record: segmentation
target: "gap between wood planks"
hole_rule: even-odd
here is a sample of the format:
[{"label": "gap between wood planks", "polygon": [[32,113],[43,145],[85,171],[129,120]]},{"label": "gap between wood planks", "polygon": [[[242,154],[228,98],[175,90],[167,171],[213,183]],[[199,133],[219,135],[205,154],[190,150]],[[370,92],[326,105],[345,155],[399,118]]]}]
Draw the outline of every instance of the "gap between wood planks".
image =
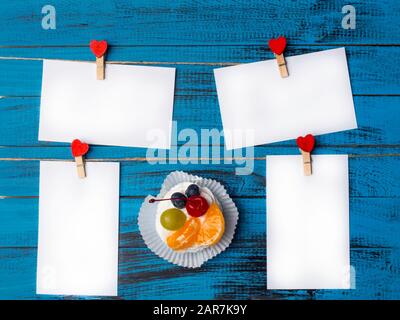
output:
[{"label": "gap between wood planks", "polygon": [[[113,48],[127,48],[150,47],[219,47],[233,47],[237,46],[241,47],[246,46],[246,47],[253,46],[266,46],[266,42],[256,42],[254,43],[246,42],[244,43],[205,43],[183,44],[119,44],[113,45]],[[400,43],[349,43],[351,44],[345,43],[295,43],[291,42],[290,45],[292,47],[304,47],[308,46],[313,47],[320,47],[324,46],[333,47],[337,46],[356,47],[366,47],[370,46],[377,47],[396,47],[400,46]],[[50,48],[87,48],[89,44],[75,44],[53,45],[42,45],[35,44],[31,45],[0,45],[0,49],[27,49]],[[265,41],[268,41],[267,37]]]},{"label": "gap between wood planks", "polygon": [[[367,196],[349,195],[350,200],[351,199],[398,199],[398,197],[396,196]],[[30,196],[22,195],[0,195],[0,200],[11,199],[39,199],[39,195],[35,196],[29,195]],[[267,198],[267,196],[265,195],[253,195],[255,196],[249,195],[231,195],[229,196],[233,199],[258,199],[263,200]],[[125,195],[120,195],[119,198],[121,200],[141,200],[145,199],[148,195],[129,195],[131,196]]]},{"label": "gap between wood planks", "polygon": [[[216,66],[214,65],[221,66],[228,66],[240,64],[240,62],[180,62],[176,61],[172,62],[152,61],[116,61],[108,60],[104,63],[109,64],[124,64],[128,65],[132,64],[139,65],[174,65],[172,64],[181,65],[205,65]],[[62,59],[55,59],[41,58],[19,57],[8,57],[0,56],[0,60],[17,60],[36,61],[49,60],[64,61],[83,62],[87,62],[96,63],[92,60]]]},{"label": "gap between wood planks", "polygon": [[[206,157],[195,157],[173,158],[174,161],[222,161],[226,160],[231,161],[236,161],[253,160],[257,161],[261,160],[264,161],[267,155],[266,156],[254,157],[220,157],[216,158]],[[163,158],[132,157],[126,158],[111,158],[91,159],[87,159],[86,162],[125,162],[129,161],[136,162],[147,162],[166,161],[171,160],[169,157]],[[70,159],[43,158],[0,158],[0,161],[71,161],[75,161]],[[348,158],[360,158],[377,157],[375,158],[384,157],[400,157],[400,153],[392,153],[390,154],[348,154]]]},{"label": "gap between wood planks", "polygon": [[[400,148],[400,144],[318,144],[318,148],[386,148],[384,149],[393,148]],[[9,145],[1,146],[0,144],[0,149],[25,148],[47,148],[51,149],[64,148],[69,148],[69,145],[64,146],[62,145],[50,145],[41,144],[37,145]],[[281,144],[273,143],[275,144],[264,145],[260,145],[252,146],[256,149],[267,148],[274,149],[281,148],[298,149],[298,147],[293,145],[285,144]],[[226,147],[222,144],[205,144],[183,143],[181,144],[171,144],[171,148],[174,147],[181,147],[184,145],[187,147]],[[130,148],[130,147],[113,146],[99,145],[93,145],[93,147],[108,147],[112,148],[117,147],[126,148]],[[140,148],[143,149],[148,149],[146,148]],[[131,147],[132,149],[136,147]]]},{"label": "gap between wood planks", "polygon": [[[318,148],[399,148],[400,144],[339,144],[318,144]],[[50,145],[40,144],[38,145],[0,145],[0,149],[13,148],[69,148],[69,145]],[[171,144],[171,147],[179,147],[183,146],[194,147],[226,147],[222,144],[210,144],[212,145],[204,144],[183,143],[181,144]],[[257,145],[253,148],[272,148],[270,149],[279,148],[292,148],[298,150],[298,146],[286,144],[281,144],[273,143],[275,144],[263,145]],[[111,148],[116,147],[120,147],[122,146],[100,145],[92,145],[98,147],[109,147]],[[125,148],[136,148],[134,147],[122,147]],[[141,149],[147,149],[146,147]]]},{"label": "gap between wood planks", "polygon": [[[108,60],[104,63],[109,64],[115,64],[132,65],[130,64],[139,65],[195,65],[218,66],[230,66],[234,65],[241,64],[240,62],[182,62],[176,61],[172,62],[152,61],[116,61]],[[62,61],[83,62],[87,62],[96,63],[92,60],[86,60],[56,59],[40,58],[18,57],[8,57],[0,56],[0,60],[19,60],[34,61],[51,60]]]},{"label": "gap between wood planks", "polygon": [[[399,97],[400,93],[398,94],[367,94],[353,93],[353,97]],[[208,91],[207,93],[203,94],[198,94],[192,93],[194,94],[180,94],[179,92],[175,92],[175,96],[184,97],[208,96],[212,96],[217,97],[216,93],[212,91]],[[25,95],[23,96],[19,95],[13,96],[7,95],[9,96],[0,96],[0,99],[14,99],[19,98],[24,99],[28,99],[33,98],[31,99],[36,99],[42,97],[39,95]]]},{"label": "gap between wood planks", "polygon": [[[354,245],[350,247],[350,251],[353,252],[361,251],[361,252],[370,250],[374,251],[378,250],[379,251],[387,250],[392,251],[394,247],[376,246],[367,247],[361,246],[354,246]],[[1,246],[0,244],[0,250],[37,250],[38,246],[31,246],[33,245],[25,246]],[[153,254],[152,251],[146,252],[150,249],[144,246],[121,245],[120,246],[119,244],[118,249],[129,249],[142,250],[146,251],[145,255],[146,254]],[[243,248],[236,247],[236,249],[246,249],[246,247],[241,247]],[[261,246],[257,248],[264,248],[262,247]],[[258,256],[261,258],[264,256]]]}]

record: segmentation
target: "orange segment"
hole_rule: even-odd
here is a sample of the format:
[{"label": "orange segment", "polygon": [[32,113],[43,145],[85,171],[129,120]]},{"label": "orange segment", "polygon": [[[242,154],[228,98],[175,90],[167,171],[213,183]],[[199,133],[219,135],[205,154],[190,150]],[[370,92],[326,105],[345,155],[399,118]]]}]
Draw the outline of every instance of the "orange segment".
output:
[{"label": "orange segment", "polygon": [[176,250],[181,250],[189,248],[195,243],[200,227],[200,221],[196,218],[191,218],[185,222],[182,228],[167,237],[167,244],[171,249]]},{"label": "orange segment", "polygon": [[225,224],[224,217],[220,209],[216,203],[212,203],[205,215],[205,219],[201,226],[199,231],[197,235],[196,244],[199,245],[211,246],[219,242],[223,235],[225,230]]}]

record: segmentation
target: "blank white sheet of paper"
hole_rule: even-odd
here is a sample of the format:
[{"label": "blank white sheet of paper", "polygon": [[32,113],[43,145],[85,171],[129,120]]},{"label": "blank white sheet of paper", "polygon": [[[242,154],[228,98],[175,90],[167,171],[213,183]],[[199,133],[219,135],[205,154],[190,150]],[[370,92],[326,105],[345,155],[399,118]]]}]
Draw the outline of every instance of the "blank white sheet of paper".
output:
[{"label": "blank white sheet of paper", "polygon": [[227,150],[293,139],[309,133],[316,135],[357,128],[357,125],[348,70],[346,56],[344,47],[286,58],[289,76],[281,79],[276,59],[215,69],[214,72]]},{"label": "blank white sheet of paper", "polygon": [[40,166],[39,228],[37,271],[37,294],[116,296],[118,285],[118,245],[119,223],[119,163],[100,163],[86,162],[86,178],[80,179],[77,174],[76,164],[73,162],[41,161]]},{"label": "blank white sheet of paper", "polygon": [[267,156],[267,176],[266,180],[267,196],[267,289],[350,289],[349,216],[348,155],[313,155],[312,160],[312,176],[305,176],[303,172],[302,156]]},{"label": "blank white sheet of paper", "polygon": [[44,141],[69,142],[77,138],[90,144],[112,145],[134,147],[169,149],[171,142],[172,120],[175,79],[175,68],[107,64],[105,68],[105,80],[96,80],[96,63],[50,60],[43,60],[42,89],[40,111],[39,140]]}]

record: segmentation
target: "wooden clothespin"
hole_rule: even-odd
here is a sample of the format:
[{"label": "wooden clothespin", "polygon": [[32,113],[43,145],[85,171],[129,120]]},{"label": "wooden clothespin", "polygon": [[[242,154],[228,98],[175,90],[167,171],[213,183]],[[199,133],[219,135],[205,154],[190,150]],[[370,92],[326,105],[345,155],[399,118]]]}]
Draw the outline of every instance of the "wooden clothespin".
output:
[{"label": "wooden clothespin", "polygon": [[71,144],[71,146],[72,154],[75,159],[76,164],[77,166],[77,170],[79,178],[85,178],[86,176],[85,168],[85,164],[83,156],[87,153],[89,149],[89,145],[85,143],[82,143],[79,139],[75,139]]},{"label": "wooden clothespin", "polygon": [[282,36],[281,36],[276,39],[270,39],[269,44],[269,46],[276,58],[280,73],[281,77],[284,78],[289,76],[288,72],[285,59],[283,55],[283,51],[285,50],[286,46],[286,38]]},{"label": "wooden clothespin", "polygon": [[314,136],[312,134],[308,134],[304,137],[301,136],[297,138],[296,142],[298,146],[303,157],[303,161],[304,173],[306,176],[310,176],[312,173],[312,167],[311,152],[314,148],[315,142]]},{"label": "wooden clothespin", "polygon": [[102,41],[92,40],[90,43],[90,48],[93,53],[96,57],[96,68],[97,80],[104,80],[105,76],[105,54],[107,50],[108,46],[107,41],[103,40]]}]

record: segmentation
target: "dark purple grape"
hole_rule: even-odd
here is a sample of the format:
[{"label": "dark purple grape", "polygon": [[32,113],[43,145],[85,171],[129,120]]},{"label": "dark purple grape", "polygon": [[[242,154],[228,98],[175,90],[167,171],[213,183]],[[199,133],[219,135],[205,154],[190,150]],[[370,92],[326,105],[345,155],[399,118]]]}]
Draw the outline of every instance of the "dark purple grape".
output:
[{"label": "dark purple grape", "polygon": [[200,195],[200,191],[199,187],[195,184],[190,184],[192,185],[189,185],[185,192],[186,196],[189,197],[194,196],[198,196]]},{"label": "dark purple grape", "polygon": [[175,207],[179,209],[185,208],[187,200],[186,196],[183,194],[179,192],[174,192],[171,197],[171,201],[174,206]]}]

